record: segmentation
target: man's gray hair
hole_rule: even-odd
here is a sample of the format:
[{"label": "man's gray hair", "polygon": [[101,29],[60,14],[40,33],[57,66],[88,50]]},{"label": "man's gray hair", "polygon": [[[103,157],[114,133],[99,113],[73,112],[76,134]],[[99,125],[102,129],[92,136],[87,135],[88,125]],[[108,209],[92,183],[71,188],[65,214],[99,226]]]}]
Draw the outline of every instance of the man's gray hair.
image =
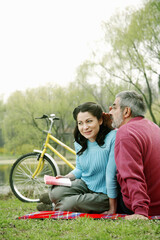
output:
[{"label": "man's gray hair", "polygon": [[116,95],[116,97],[120,98],[119,105],[120,103],[120,108],[123,109],[126,107],[129,107],[131,110],[131,116],[134,117],[140,116],[144,116],[146,111],[146,108],[142,95],[139,94],[135,91],[122,91]]}]

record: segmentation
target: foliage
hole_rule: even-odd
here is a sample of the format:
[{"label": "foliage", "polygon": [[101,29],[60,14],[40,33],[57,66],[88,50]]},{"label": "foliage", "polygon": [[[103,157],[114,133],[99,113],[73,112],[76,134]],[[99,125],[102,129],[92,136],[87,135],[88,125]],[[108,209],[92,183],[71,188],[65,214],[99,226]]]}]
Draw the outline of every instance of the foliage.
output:
[{"label": "foliage", "polygon": [[[105,112],[109,112],[109,106],[113,103],[116,93],[122,90],[126,89],[126,84],[118,84],[114,82],[111,78],[107,80],[105,73],[100,71],[99,67],[96,63],[94,64],[90,61],[85,61],[82,65],[81,64],[77,70],[77,74],[76,79],[79,86],[79,88],[86,89],[84,90],[88,91],[95,101],[100,104]],[[96,75],[96,83],[94,83],[94,79]],[[99,78],[99,83],[98,81]]]},{"label": "foliage", "polygon": [[[158,70],[160,62],[159,54],[160,52],[160,43],[159,39],[160,33],[160,2],[154,1],[146,1],[143,8],[134,12],[130,16],[130,12],[126,12],[126,18],[131,20],[125,26],[117,29],[115,29],[117,35],[111,34],[110,39],[112,42],[113,52],[112,52],[114,60],[112,64],[113,76],[124,81],[125,82],[130,84],[143,95],[152,119],[156,124],[158,119],[157,120],[153,111],[153,104],[158,95],[157,87],[158,85],[159,74]],[[114,30],[113,26],[109,26],[109,30],[110,29]]]},{"label": "foliage", "polygon": [[83,64],[78,67],[75,81],[71,83],[66,87],[62,87],[50,84],[46,86],[33,89],[29,89],[23,92],[17,91],[10,96],[5,104],[0,99],[0,114],[1,118],[0,133],[0,147],[4,147],[4,151],[16,155],[32,151],[35,148],[41,148],[44,138],[42,131],[47,128],[45,121],[39,120],[34,118],[47,114],[55,113],[60,120],[56,122],[52,130],[54,135],[63,142],[72,147],[73,147],[73,131],[75,124],[72,115],[73,109],[78,105],[86,101],[94,101],[99,103],[102,107],[104,111],[108,111],[109,107],[113,102],[117,92],[128,89],[134,89],[140,92],[144,97],[148,110],[146,116],[154,122],[160,125],[160,111],[159,113],[160,100],[159,96],[160,90],[160,74],[159,70],[160,60],[160,1],[152,0],[144,0],[141,8],[137,10],[133,10],[129,7],[124,13],[118,13],[107,22],[103,23],[104,33],[103,52],[95,49],[89,62],[87,59]]},{"label": "foliage", "polygon": [[160,1],[152,0],[143,1],[143,6],[137,10],[129,8],[124,12],[115,15],[107,22],[103,23],[104,34],[105,32],[104,41],[104,48],[106,50],[101,53],[94,51],[92,60],[85,62],[81,67],[78,78],[83,76],[87,82],[90,79],[95,80],[93,79],[99,80],[99,84],[102,86],[101,89],[105,89],[107,94],[111,95],[122,89],[134,89],[142,94],[146,103],[150,117],[156,123],[158,123],[159,113],[157,118],[156,109],[152,106],[159,96],[160,84],[160,74],[159,70],[160,60]]},{"label": "foliage", "polygon": [[[53,113],[61,119],[55,122],[52,130],[55,137],[56,137],[63,142],[72,147],[74,142],[73,135],[73,131],[75,124],[72,115],[73,109],[78,105],[83,102],[88,101],[95,101],[95,98],[90,94],[88,90],[81,87],[75,82],[69,85],[68,87],[64,88],[57,86],[52,86],[52,85],[41,87],[34,89],[29,89],[24,92],[17,91],[12,94],[8,99],[5,106],[6,110],[4,115],[3,128],[3,133],[5,141],[5,147],[9,153],[16,154],[23,154],[31,151],[35,148],[41,148],[45,136],[42,132],[43,130],[47,130],[47,126],[45,120],[35,119],[38,117],[40,117],[44,114],[51,115],[49,114]],[[53,143],[54,147],[57,147],[57,145]],[[63,153],[65,155],[65,149]]]},{"label": "foliage", "polygon": [[79,218],[75,220],[53,220],[49,219],[41,220],[32,219],[28,220],[18,220],[17,217],[36,211],[36,204],[30,204],[21,202],[13,197],[8,198],[4,196],[0,196],[0,239],[14,240],[29,239],[33,240],[62,239],[77,239],[90,240],[95,239],[99,240],[106,239],[121,239],[125,240],[134,239],[149,239],[159,239],[160,229],[160,220],[154,221],[150,220],[146,221],[140,220],[128,221],[119,219],[114,221],[112,220],[96,220],[85,218]]}]

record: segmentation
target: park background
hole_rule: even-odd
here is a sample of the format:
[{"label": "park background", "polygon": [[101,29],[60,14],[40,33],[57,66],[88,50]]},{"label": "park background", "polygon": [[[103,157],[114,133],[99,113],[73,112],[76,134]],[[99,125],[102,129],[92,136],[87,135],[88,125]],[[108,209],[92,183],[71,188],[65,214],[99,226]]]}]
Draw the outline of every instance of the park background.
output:
[{"label": "park background", "polygon": [[[86,101],[94,101],[100,104],[104,111],[108,111],[114,100],[116,94],[120,91],[134,89],[143,95],[147,108],[146,117],[160,126],[160,5],[160,1],[152,0],[145,0],[129,1],[121,6],[121,1],[115,1],[112,7],[108,5],[108,1],[83,2],[69,0],[68,4],[62,0],[57,5],[51,0],[46,4],[42,1],[30,1],[26,3],[18,0],[14,2],[6,1],[1,3],[1,29],[3,33],[1,40],[1,63],[2,70],[0,74],[1,81],[0,114],[0,174],[1,186],[8,183],[8,178],[11,165],[8,165],[8,161],[12,163],[19,156],[37,149],[41,148],[44,138],[43,130],[47,130],[45,121],[34,119],[45,114],[54,114],[61,119],[56,122],[52,130],[54,135],[60,140],[73,148],[73,132],[75,124],[72,115],[73,108]],[[36,42],[44,35],[41,42]],[[40,65],[37,69],[36,61]],[[73,9],[69,11],[71,5]],[[52,15],[57,17],[52,19]],[[66,154],[65,150],[61,153]]]},{"label": "park background", "polygon": [[[73,147],[73,131],[75,124],[72,116],[72,112],[75,107],[85,101],[94,101],[100,104],[104,111],[108,111],[109,106],[113,103],[116,93],[123,90],[130,89],[134,89],[143,95],[147,108],[147,114],[145,116],[160,126],[160,66],[160,1],[148,0],[138,1],[139,5],[129,6],[120,10],[115,11],[107,20],[101,22],[101,27],[102,33],[99,40],[95,41],[87,58],[84,60],[74,69],[75,73],[73,78],[65,81],[65,72],[62,81],[63,64],[63,60],[67,61],[70,57],[69,53],[72,50],[69,48],[67,53],[63,52],[64,46],[61,48],[63,53],[59,53],[62,63],[59,71],[59,79],[54,79],[54,70],[57,64],[50,66],[53,70],[49,78],[46,72],[44,84],[37,81],[37,86],[30,84],[27,88],[27,82],[33,81],[40,77],[32,75],[30,80],[26,78],[30,76],[27,72],[32,70],[29,63],[20,65],[16,70],[22,73],[22,66],[23,66],[24,75],[9,74],[12,69],[10,65],[10,59],[8,54],[8,63],[4,57],[3,66],[5,66],[1,73],[1,85],[8,81],[7,77],[10,77],[8,87],[12,86],[18,82],[14,79],[20,77],[21,87],[24,83],[24,89],[18,88],[11,91],[8,97],[1,93],[0,102],[0,154],[15,156],[31,151],[36,147],[40,148],[43,141],[43,135],[42,130],[46,129],[45,122],[34,119],[45,114],[55,113],[60,119],[54,126],[53,131],[54,135],[67,144]],[[19,5],[18,11],[21,16],[24,11],[23,7],[27,7],[26,12],[32,14],[35,6],[37,7],[37,13],[34,15],[43,18],[43,12],[38,13],[39,5],[34,5],[37,1],[33,1],[33,9],[29,11],[30,2]],[[59,42],[60,47],[67,39],[67,29],[64,28],[60,36],[61,42]],[[25,21],[26,26],[20,29],[23,24],[19,23],[18,28],[14,28],[24,33],[27,27],[27,21]],[[83,10],[84,2],[77,6],[73,5],[73,11],[78,11],[78,6]],[[89,18],[90,12],[96,14],[96,11],[92,11],[92,6],[90,0],[87,6],[91,11],[87,13]],[[20,50],[25,49],[31,45],[23,45],[22,38],[19,45]],[[69,30],[76,28],[73,21],[75,13],[69,19],[73,26]],[[30,31],[30,36],[26,39],[34,42],[34,34]],[[13,15],[17,24],[19,19],[15,14],[14,9],[12,9]],[[7,40],[14,44],[17,32],[13,33],[14,39]],[[44,43],[40,48],[44,49],[48,41],[46,37]],[[8,5],[8,14],[11,13],[11,6]],[[64,5],[59,5],[59,11],[63,9]],[[34,56],[35,52],[31,52],[30,60]],[[45,11],[49,6],[50,0],[45,7]],[[52,29],[47,30],[54,33],[54,26]],[[58,44],[57,39],[51,45]],[[33,25],[39,21],[35,18]],[[81,12],[81,22],[83,18],[83,12]],[[9,22],[13,27],[11,19],[6,24]],[[14,59],[12,59],[12,64],[14,67]],[[17,52],[20,52],[16,44]],[[11,48],[15,46],[6,45]],[[13,51],[10,56],[13,58]],[[42,6],[43,1],[39,1]],[[30,19],[28,14],[28,24]],[[20,59],[23,63],[24,58]],[[64,23],[63,15],[61,17]],[[85,25],[84,21],[81,27]],[[8,53],[6,49],[6,58]],[[81,52],[81,48],[77,53]],[[6,39],[4,34],[3,39]]]},{"label": "park background", "polygon": [[[68,145],[73,146],[73,130],[75,124],[72,117],[72,112],[75,106],[86,101],[95,101],[102,105],[104,111],[108,111],[108,107],[113,103],[116,93],[123,90],[134,89],[143,95],[147,108],[146,117],[160,126],[160,4],[160,0],[137,0],[131,1],[119,0],[111,1],[115,8],[110,8],[111,2],[100,0],[83,0],[33,1],[12,1],[6,0],[0,2],[0,28],[1,34],[0,43],[0,77],[1,85],[0,92],[1,96],[0,101],[0,212],[0,239],[71,239],[95,239],[99,240],[106,239],[159,239],[160,233],[160,225],[158,220],[144,222],[140,220],[128,221],[121,220],[111,221],[104,220],[96,221],[92,219],[78,219],[74,221],[53,221],[49,219],[42,221],[20,221],[15,218],[34,211],[36,207],[34,203],[27,204],[20,201],[11,193],[4,194],[8,187],[8,181],[11,164],[20,155],[31,151],[35,148],[40,148],[44,140],[42,130],[47,128],[45,122],[34,119],[44,114],[54,113],[61,119],[54,124],[53,134]],[[85,36],[90,44],[83,43]],[[124,2],[128,4],[128,8],[124,10]],[[119,11],[114,11],[118,3]],[[59,3],[58,7],[54,7],[55,2]],[[93,42],[95,35],[99,37]],[[102,25],[100,30],[97,24]],[[51,17],[57,15],[56,19]],[[61,25],[58,24],[61,19]]]}]

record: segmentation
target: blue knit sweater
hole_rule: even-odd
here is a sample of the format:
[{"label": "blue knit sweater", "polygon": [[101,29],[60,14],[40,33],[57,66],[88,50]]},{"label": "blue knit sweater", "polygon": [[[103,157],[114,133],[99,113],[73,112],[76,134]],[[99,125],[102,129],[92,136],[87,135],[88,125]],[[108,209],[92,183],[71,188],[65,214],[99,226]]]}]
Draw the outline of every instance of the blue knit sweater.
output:
[{"label": "blue knit sweater", "polygon": [[[117,187],[116,170],[116,166],[114,156],[114,148],[115,144],[116,130],[113,130],[107,134],[105,138],[105,142],[103,146],[99,146],[96,141],[92,142],[88,141],[87,144],[87,148],[83,153],[82,155],[76,157],[76,167],[71,173],[75,175],[75,177],[79,179],[81,178],[87,185],[89,189],[95,192],[107,194],[109,198],[116,198],[117,196]],[[81,148],[81,144],[80,146],[76,141],[75,143],[75,149],[77,153]]]}]

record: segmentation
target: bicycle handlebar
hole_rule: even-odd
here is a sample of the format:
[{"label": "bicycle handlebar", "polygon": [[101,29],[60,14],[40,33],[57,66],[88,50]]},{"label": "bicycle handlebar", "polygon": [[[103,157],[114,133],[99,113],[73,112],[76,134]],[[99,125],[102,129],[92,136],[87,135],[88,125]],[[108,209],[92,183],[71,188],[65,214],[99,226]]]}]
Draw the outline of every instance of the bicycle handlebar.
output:
[{"label": "bicycle handlebar", "polygon": [[40,117],[36,117],[35,119],[50,119],[51,117],[51,119],[55,120],[59,120],[61,118],[56,117],[55,114],[50,114],[50,117],[48,115],[44,114]]},{"label": "bicycle handlebar", "polygon": [[[49,116],[45,114],[43,114],[42,117],[38,117],[34,119],[46,119],[47,125],[48,128],[49,126],[49,130],[46,132],[51,133],[52,128],[54,121],[55,120],[59,120],[59,118],[54,115],[56,114],[50,114],[50,116]],[[50,127],[49,124],[49,120],[50,122]]]}]

